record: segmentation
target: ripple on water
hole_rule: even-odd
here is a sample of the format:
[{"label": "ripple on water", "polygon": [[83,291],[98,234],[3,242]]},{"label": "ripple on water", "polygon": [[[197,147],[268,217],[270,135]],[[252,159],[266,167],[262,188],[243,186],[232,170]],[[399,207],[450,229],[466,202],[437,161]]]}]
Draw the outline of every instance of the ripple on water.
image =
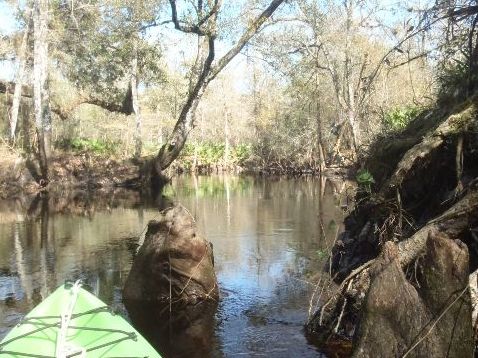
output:
[{"label": "ripple on water", "polygon": [[[263,178],[217,176],[213,177],[179,177],[174,179],[174,200],[187,207],[197,221],[199,231],[213,243],[216,269],[220,287],[221,297],[214,319],[206,321],[214,325],[213,334],[200,344],[207,349],[200,354],[216,357],[228,356],[267,357],[320,357],[316,348],[308,344],[303,333],[308,307],[309,288],[304,279],[305,273],[318,271],[323,265],[322,258],[316,253],[327,250],[335,236],[336,226],[330,223],[341,223],[342,211],[336,207],[332,191],[326,188],[325,195],[321,197],[320,182],[313,180],[284,180],[274,181]],[[33,217],[22,215],[20,221],[0,224],[0,338],[44,297],[67,279],[82,278],[89,289],[125,315],[121,292],[137,247],[135,243],[149,220],[157,218],[158,210],[148,204],[129,203],[125,200],[117,207],[98,211],[90,210],[88,217],[72,214],[52,214],[54,207],[50,202],[50,212]],[[324,223],[319,226],[317,214],[320,200]],[[189,356],[195,356],[195,342],[189,342]],[[85,206],[96,204],[93,196]],[[327,232],[324,238],[322,228]]]}]

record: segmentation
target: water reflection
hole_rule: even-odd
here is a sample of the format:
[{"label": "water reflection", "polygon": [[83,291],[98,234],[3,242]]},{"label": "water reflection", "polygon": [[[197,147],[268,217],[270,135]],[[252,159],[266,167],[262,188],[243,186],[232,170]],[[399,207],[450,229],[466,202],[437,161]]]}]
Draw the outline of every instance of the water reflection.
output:
[{"label": "water reflection", "polygon": [[222,355],[221,351],[217,350],[218,345],[216,340],[217,336],[215,333],[216,323],[215,313],[217,312],[217,304],[209,302],[202,302],[179,311],[170,312],[166,309],[151,305],[137,304],[130,302],[125,302],[129,316],[133,324],[144,336],[150,343],[158,349],[164,357],[207,357],[212,355],[217,356]]},{"label": "water reflection", "polygon": [[[212,330],[206,334],[208,340],[182,339],[178,352],[175,347],[180,340],[177,335],[185,327],[151,327],[151,320],[142,323],[150,338],[169,356],[237,356],[318,356],[317,350],[306,342],[302,329],[306,319],[311,286],[306,282],[309,276],[323,267],[325,258],[321,253],[330,247],[342,220],[342,213],[338,206],[337,187],[328,181],[312,179],[270,179],[243,177],[200,177],[177,177],[166,194],[184,205],[198,221],[198,227],[214,245],[215,263],[222,295],[216,315],[205,323]],[[69,194],[61,198],[42,198],[14,203],[0,203],[0,338],[26,313],[66,279],[82,278],[88,287],[103,300],[126,313],[122,304],[121,292],[136,249],[137,238],[149,220],[157,217],[158,209],[145,204],[140,194],[116,193],[114,197],[102,198]],[[81,197],[89,199],[87,205],[81,201]]]}]

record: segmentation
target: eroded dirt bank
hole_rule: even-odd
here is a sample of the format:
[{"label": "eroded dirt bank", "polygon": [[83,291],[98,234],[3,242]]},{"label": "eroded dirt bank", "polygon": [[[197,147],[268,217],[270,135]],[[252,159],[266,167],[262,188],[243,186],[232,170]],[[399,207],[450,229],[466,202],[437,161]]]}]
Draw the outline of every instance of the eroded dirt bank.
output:
[{"label": "eroded dirt bank", "polygon": [[[345,220],[345,231],[333,248],[329,269],[340,286],[336,293],[322,302],[322,306],[307,323],[307,332],[312,339],[325,343],[333,337],[347,337],[353,341],[353,355],[357,357],[374,356],[390,357],[403,356],[422,357],[431,352],[433,356],[471,356],[474,347],[472,327],[477,325],[472,321],[469,274],[478,268],[478,100],[476,96],[462,103],[438,107],[423,113],[404,131],[379,140],[373,145],[362,169],[369,171],[373,179],[369,189],[366,185],[357,193],[355,210]],[[476,276],[472,277],[471,286],[476,286]]]},{"label": "eroded dirt bank", "polygon": [[120,186],[124,187],[137,182],[142,164],[131,160],[117,160],[85,153],[78,154],[70,153],[63,153],[52,156],[49,168],[49,182],[44,184],[38,176],[35,160],[12,154],[0,162],[0,199],[11,199],[23,195],[30,195],[45,191],[57,193],[67,190],[76,190],[109,189]]}]

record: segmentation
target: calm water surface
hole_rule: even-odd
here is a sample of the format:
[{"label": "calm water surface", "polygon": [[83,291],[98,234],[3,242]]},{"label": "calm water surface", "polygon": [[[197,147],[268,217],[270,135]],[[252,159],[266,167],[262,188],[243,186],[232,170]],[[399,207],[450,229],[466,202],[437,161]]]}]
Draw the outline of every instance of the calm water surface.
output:
[{"label": "calm water surface", "polygon": [[[341,226],[342,212],[337,206],[340,199],[336,186],[329,181],[314,179],[277,180],[246,177],[188,177],[176,178],[165,194],[186,207],[196,218],[199,229],[214,246],[215,266],[221,290],[221,299],[212,323],[214,327],[206,345],[211,348],[200,355],[219,357],[251,356],[284,357],[311,357],[324,356],[313,346],[308,344],[303,333],[303,325],[307,317],[312,286],[306,281],[323,267],[326,253]],[[88,289],[127,316],[122,300],[122,289],[135,254],[138,238],[148,221],[157,217],[158,209],[139,200],[124,200],[111,207],[95,203],[93,198],[84,203],[70,202],[80,208],[69,214],[55,213],[55,204],[41,199],[35,212],[21,209],[22,205],[11,203],[0,207],[0,339],[32,308],[67,279],[82,279]],[[187,347],[188,356],[195,356],[195,343],[191,341],[191,347]],[[157,347],[160,352],[165,347]]]}]

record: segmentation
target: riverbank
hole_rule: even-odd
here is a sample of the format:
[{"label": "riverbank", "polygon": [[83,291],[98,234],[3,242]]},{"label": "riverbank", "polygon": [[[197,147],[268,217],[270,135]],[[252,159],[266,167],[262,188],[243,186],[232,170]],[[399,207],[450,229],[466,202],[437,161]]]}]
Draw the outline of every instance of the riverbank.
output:
[{"label": "riverbank", "polygon": [[51,157],[49,164],[49,181],[46,185],[39,178],[39,172],[34,158],[26,156],[2,147],[1,151],[3,159],[0,164],[0,199],[9,199],[25,195],[34,195],[41,192],[47,191],[55,193],[60,193],[67,190],[86,190],[90,191],[100,189],[104,190],[127,185],[127,182],[139,177],[141,163],[136,161],[117,159],[113,157],[99,155],[86,152],[77,153],[56,151]]},{"label": "riverbank", "polygon": [[[86,151],[79,152],[56,150],[51,157],[49,167],[49,181],[46,186],[39,177],[36,161],[32,156],[28,157],[18,151],[2,146],[0,150],[0,154],[3,158],[0,164],[0,199],[12,199],[16,197],[34,195],[41,192],[60,193],[67,191],[112,191],[119,187],[135,189],[139,189],[146,184],[141,181],[147,163],[153,157],[144,157],[140,159],[128,159]],[[204,175],[219,174],[272,176],[317,176],[321,174],[320,169],[312,164],[303,164],[295,166],[290,163],[264,163],[260,161],[251,159],[232,162],[227,164],[222,160],[211,162],[192,161],[189,156],[183,156],[168,169],[168,176],[172,177],[180,174],[191,174]],[[335,166],[324,170],[322,174],[332,177],[337,177],[341,178],[350,177],[351,168]]]},{"label": "riverbank", "polygon": [[478,130],[478,96],[455,104],[439,105],[421,114],[404,130],[377,141],[364,161],[354,210],[345,219],[345,230],[333,247],[327,269],[341,286],[334,294],[321,301],[318,309],[307,324],[308,336],[322,344],[337,336],[348,338],[353,344],[353,357],[384,356],[472,356],[477,336],[476,293],[472,300],[471,290],[476,288],[476,274],[470,275],[478,269],[477,233],[478,227],[478,144],[476,137]]}]

